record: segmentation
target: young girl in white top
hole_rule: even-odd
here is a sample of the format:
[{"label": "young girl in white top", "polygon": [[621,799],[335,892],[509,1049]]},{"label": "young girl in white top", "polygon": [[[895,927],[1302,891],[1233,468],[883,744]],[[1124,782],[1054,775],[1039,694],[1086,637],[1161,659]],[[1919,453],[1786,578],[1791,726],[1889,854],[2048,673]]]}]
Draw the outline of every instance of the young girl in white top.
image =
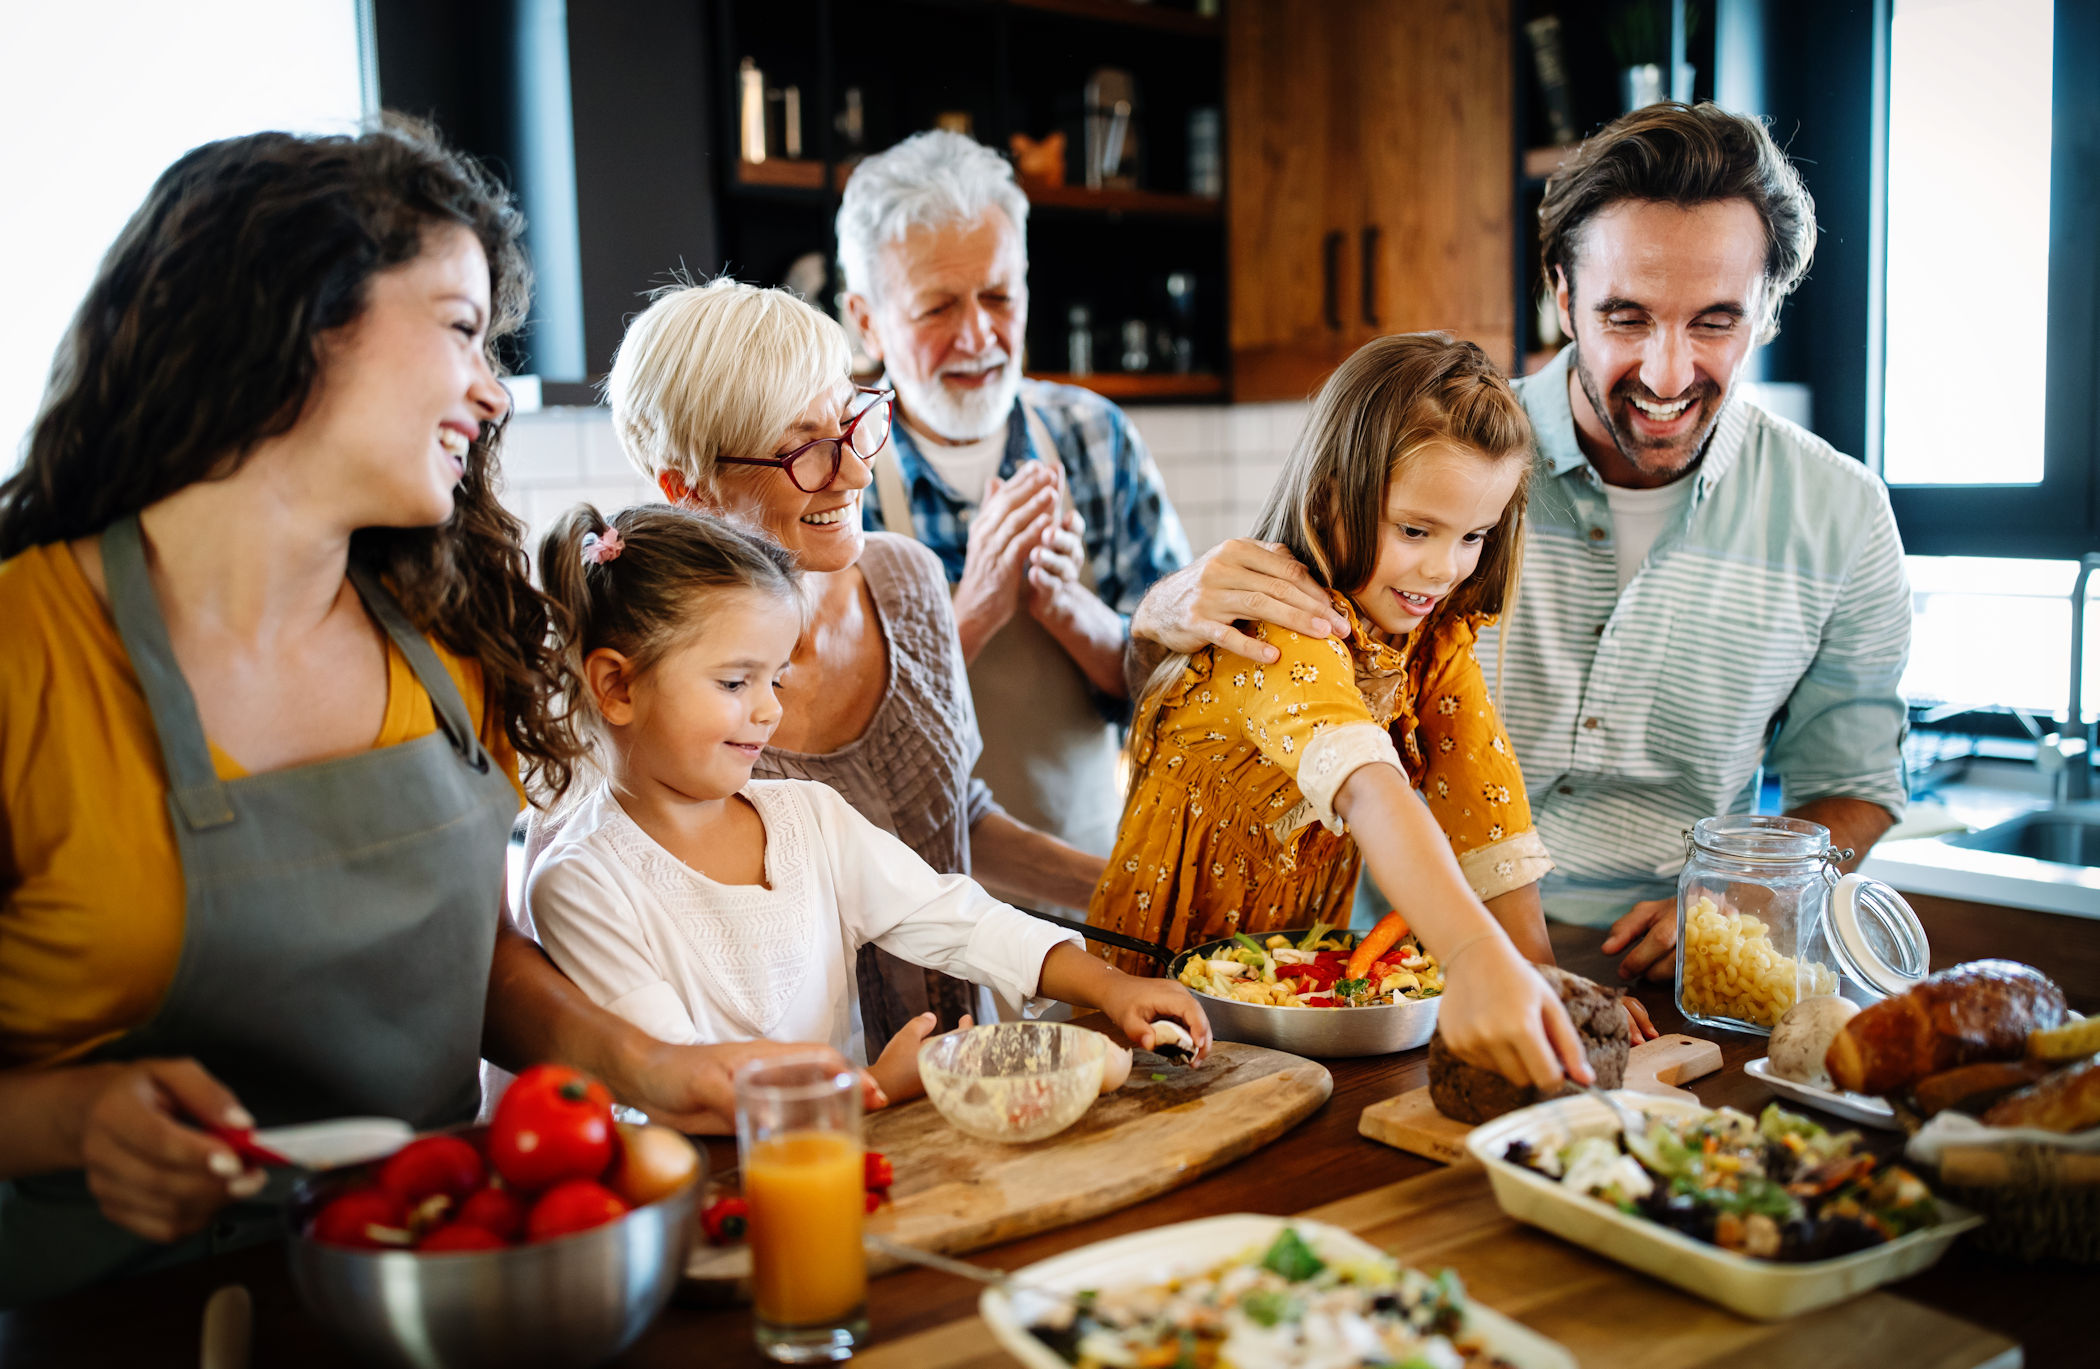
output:
[{"label": "young girl in white top", "polygon": [[[1123,975],[1087,953],[1080,938],[997,902],[965,876],[940,874],[819,782],[751,780],[751,770],[782,716],[775,692],[806,620],[793,560],[787,552],[710,514],[664,506],[633,507],[608,521],[583,504],[542,540],[539,565],[546,590],[566,611],[564,653],[581,684],[576,706],[591,720],[604,782],[579,797],[527,876],[526,903],[546,951],[596,1001],[661,1039],[675,1042],[812,1041],[864,1060],[855,996],[855,955],[869,941],[907,960],[984,984],[1013,998],[1050,998],[1101,1009],[1141,1047],[1153,1044],[1153,1020],[1176,1018],[1206,1050],[1210,1031],[1201,1009],[1181,985]],[[916,1051],[934,1022],[924,1013],[883,1047],[870,1072],[890,1100],[919,1092]]]}]

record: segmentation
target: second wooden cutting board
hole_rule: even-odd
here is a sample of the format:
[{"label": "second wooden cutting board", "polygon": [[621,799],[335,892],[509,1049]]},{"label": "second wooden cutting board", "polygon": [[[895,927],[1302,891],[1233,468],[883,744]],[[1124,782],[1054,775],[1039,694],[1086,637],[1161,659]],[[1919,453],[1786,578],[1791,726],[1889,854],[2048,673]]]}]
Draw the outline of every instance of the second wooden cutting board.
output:
[{"label": "second wooden cutting board", "polygon": [[[1473,1127],[1437,1112],[1426,1084],[1365,1108],[1360,1116],[1359,1133],[1368,1138],[1444,1164],[1452,1164],[1466,1158],[1465,1141]],[[1722,1051],[1715,1043],[1679,1034],[1666,1034],[1631,1048],[1622,1087],[1632,1090],[1691,1098],[1691,1093],[1673,1086],[1711,1074],[1722,1066]]]},{"label": "second wooden cutting board", "polygon": [[[1333,1082],[1326,1067],[1294,1055],[1240,1043],[1217,1041],[1203,1066],[1191,1069],[1139,1051],[1126,1087],[1100,1100],[1067,1131],[1032,1145],[1006,1145],[978,1140],[953,1129],[925,1099],[868,1115],[864,1129],[866,1147],[889,1156],[897,1175],[890,1202],[867,1221],[870,1230],[923,1250],[956,1255],[1114,1211],[1183,1184],[1254,1150],[1290,1129],[1328,1098]],[[688,1260],[687,1279],[720,1285],[749,1277],[748,1250],[701,1245]],[[881,1272],[894,1264],[870,1252],[870,1272]]]}]

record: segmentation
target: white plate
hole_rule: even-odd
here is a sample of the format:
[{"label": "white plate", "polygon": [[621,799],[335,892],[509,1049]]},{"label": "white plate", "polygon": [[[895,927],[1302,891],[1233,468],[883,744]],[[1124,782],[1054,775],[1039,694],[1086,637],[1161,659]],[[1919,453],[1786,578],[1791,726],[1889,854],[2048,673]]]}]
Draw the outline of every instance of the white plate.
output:
[{"label": "white plate", "polygon": [[[1750,1318],[1773,1321],[1794,1317],[1915,1274],[1935,1263],[1959,1234],[1981,1224],[1983,1218],[1941,1198],[1942,1221],[1867,1251],[1817,1261],[1776,1263],[1722,1249],[1563,1186],[1555,1180],[1502,1158],[1510,1142],[1521,1138],[1544,1150],[1581,1136],[1616,1134],[1619,1125],[1601,1100],[1581,1094],[1534,1105],[1480,1125],[1467,1138],[1467,1150],[1487,1167],[1499,1205],[1509,1215]],[[1696,1102],[1619,1090],[1614,1095],[1636,1110],[1660,1117],[1700,1118],[1710,1110]]]},{"label": "white plate", "polygon": [[1759,1057],[1745,1065],[1746,1073],[1782,1097],[1868,1127],[1887,1130],[1900,1130],[1891,1104],[1878,1097],[1801,1083],[1784,1078],[1771,1069],[1768,1057]]},{"label": "white plate", "polygon": [[[1319,1222],[1256,1214],[1232,1214],[1176,1224],[1093,1244],[1013,1272],[1015,1281],[1063,1294],[1123,1285],[1147,1285],[1206,1271],[1247,1250],[1266,1248],[1286,1226],[1293,1227],[1323,1258],[1364,1258],[1384,1253],[1348,1231]],[[1493,1354],[1516,1369],[1578,1369],[1574,1357],[1558,1344],[1468,1297],[1467,1325]],[[1002,1347],[1030,1369],[1070,1369],[1069,1365],[1032,1334],[1005,1291],[994,1287],[980,1297],[980,1313]]]}]

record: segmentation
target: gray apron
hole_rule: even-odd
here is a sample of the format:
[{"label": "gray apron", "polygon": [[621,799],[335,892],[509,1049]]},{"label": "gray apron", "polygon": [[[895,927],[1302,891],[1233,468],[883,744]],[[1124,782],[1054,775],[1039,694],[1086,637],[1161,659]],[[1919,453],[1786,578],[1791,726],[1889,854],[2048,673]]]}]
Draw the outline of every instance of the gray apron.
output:
[{"label": "gray apron", "polygon": [[[1120,747],[1116,728],[1101,715],[1084,671],[1024,606],[983,646],[968,672],[984,748],[974,774],[988,784],[995,799],[1017,820],[1047,832],[1088,853],[1105,857],[1112,848],[1120,812],[1117,781]],[[876,463],[876,479],[885,526],[892,532],[915,537],[910,501],[898,460]],[[1019,400],[1035,458],[1062,463],[1063,458],[1041,417]],[[1093,589],[1091,566],[1082,566],[1082,583]]]},{"label": "gray apron", "polygon": [[[112,615],[158,731],[185,891],[185,933],[173,983],[150,1020],[89,1057],[98,1061],[194,1056],[266,1127],[348,1115],[392,1115],[420,1129],[471,1121],[476,1111],[483,1011],[503,889],[505,848],[518,804],[510,779],[490,761],[454,682],[386,589],[355,567],[350,580],[432,699],[440,729],[410,742],[235,780],[220,780],[147,575],[137,517],[114,523],[100,538]],[[275,1235],[285,1175],[257,1199],[225,1207],[206,1231],[170,1246],[148,1242],[103,1219],[80,1171],[0,1183],[0,1307],[38,1300],[103,1279],[255,1243]]]}]

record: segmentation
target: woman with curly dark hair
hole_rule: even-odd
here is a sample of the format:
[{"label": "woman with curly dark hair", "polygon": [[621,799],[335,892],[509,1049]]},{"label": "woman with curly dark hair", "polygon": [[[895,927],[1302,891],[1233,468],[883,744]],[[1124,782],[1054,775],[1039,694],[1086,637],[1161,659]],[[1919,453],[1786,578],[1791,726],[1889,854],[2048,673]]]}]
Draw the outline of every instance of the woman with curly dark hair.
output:
[{"label": "woman with curly dark hair", "polygon": [[700,1126],[731,1107],[727,1072],[754,1048],[665,1047],[595,1007],[501,919],[505,845],[522,800],[519,769],[558,788],[581,748],[557,706],[564,669],[548,646],[549,604],[529,583],[519,524],[496,502],[497,449],[509,401],[496,376],[494,344],[523,320],[528,287],[517,214],[501,186],[415,125],[395,121],[350,138],[259,134],[200,146],[167,170],[107,255],[61,349],[21,467],[0,489],[0,958],[0,1306],[263,1238],[277,1229],[266,1181],[205,1130],[378,1113],[427,1127],[472,1120],[482,1055],[509,1066],[556,1058],[598,1074],[624,1099],[671,1121]]}]

